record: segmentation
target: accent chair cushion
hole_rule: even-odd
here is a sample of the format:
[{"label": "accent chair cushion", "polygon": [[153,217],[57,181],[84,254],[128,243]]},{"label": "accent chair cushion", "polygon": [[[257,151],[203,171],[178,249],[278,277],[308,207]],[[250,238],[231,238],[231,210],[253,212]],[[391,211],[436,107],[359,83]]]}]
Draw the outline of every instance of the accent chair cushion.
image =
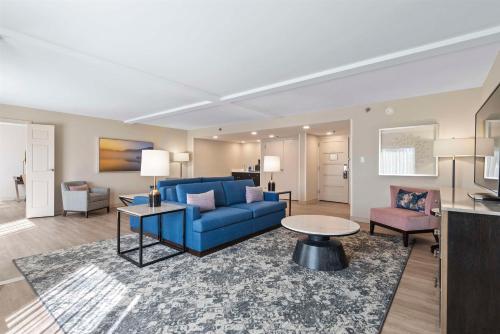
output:
[{"label": "accent chair cushion", "polygon": [[108,200],[108,196],[107,194],[99,193],[95,193],[89,192],[88,195],[89,202],[95,202]]},{"label": "accent chair cushion", "polygon": [[255,186],[252,179],[244,179],[246,180],[228,181],[223,181],[222,184],[226,197],[226,202],[228,206],[235,204],[242,203],[246,203],[246,186],[251,186],[251,187]]},{"label": "accent chair cushion", "polygon": [[197,194],[206,192],[212,190],[214,191],[215,203],[216,206],[226,206],[226,199],[222,185],[220,181],[217,182],[192,183],[188,184],[180,184],[176,186],[177,198],[178,202],[186,203],[187,198],[187,194]]},{"label": "accent chair cushion", "polygon": [[370,220],[378,223],[396,228],[405,231],[425,230],[430,229],[434,229],[439,227],[439,221],[436,217],[428,215],[424,213],[406,209],[387,207],[389,208],[372,208],[370,211]]},{"label": "accent chair cushion", "polygon": [[425,212],[427,192],[413,192],[400,189],[397,194],[396,203],[397,208],[411,210],[419,212]]},{"label": "accent chair cushion", "polygon": [[70,191],[89,191],[89,189],[88,184],[83,184],[81,185],[69,185],[68,187]]},{"label": "accent chair cushion", "polygon": [[267,215],[268,214],[281,211],[281,210],[285,210],[287,206],[286,202],[280,201],[259,201],[261,202],[245,203],[235,204],[230,207],[234,208],[243,209],[251,212],[253,217],[255,218]]},{"label": "accent chair cushion", "polygon": [[245,190],[246,192],[246,203],[250,203],[263,201],[264,197],[263,191],[261,187],[252,187],[246,186]]},{"label": "accent chair cushion", "polygon": [[215,209],[215,201],[214,192],[215,191],[211,190],[209,191],[204,193],[196,194],[192,194],[188,193],[185,198],[187,198],[186,203],[190,205],[198,206],[200,210],[200,212],[210,211]]},{"label": "accent chair cushion", "polygon": [[209,211],[201,214],[201,218],[197,219],[193,221],[193,231],[198,232],[205,232],[213,230],[247,220],[252,219],[252,213],[249,211],[236,208],[228,207],[219,207],[213,211]]}]

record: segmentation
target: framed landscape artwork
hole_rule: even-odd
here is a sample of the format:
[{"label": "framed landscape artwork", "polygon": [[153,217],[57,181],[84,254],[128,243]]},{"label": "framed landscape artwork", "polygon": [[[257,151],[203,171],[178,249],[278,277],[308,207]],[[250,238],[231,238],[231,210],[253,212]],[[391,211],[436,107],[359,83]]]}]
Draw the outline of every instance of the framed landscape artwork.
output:
[{"label": "framed landscape artwork", "polygon": [[105,138],[99,138],[99,172],[108,172],[131,171],[140,171],[141,165],[142,150],[154,149],[154,145],[152,142]]}]

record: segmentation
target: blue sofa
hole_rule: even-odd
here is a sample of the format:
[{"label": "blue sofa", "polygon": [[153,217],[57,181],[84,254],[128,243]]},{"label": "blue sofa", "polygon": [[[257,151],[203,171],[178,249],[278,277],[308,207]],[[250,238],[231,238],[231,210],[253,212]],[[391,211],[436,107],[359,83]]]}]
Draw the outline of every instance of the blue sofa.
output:
[{"label": "blue sofa", "polygon": [[234,180],[234,176],[223,176],[221,177],[201,177],[195,178],[173,179],[167,179],[158,181],[157,187],[160,192],[162,201],[170,201],[177,202],[176,186],[179,184],[198,183],[210,182],[219,181],[230,181]]},{"label": "blue sofa", "polygon": [[[168,200],[168,202],[185,204],[187,193],[201,193],[213,190],[215,195],[216,210],[201,213],[198,206],[187,205],[186,214],[186,246],[191,253],[200,256],[205,255],[219,249],[267,230],[280,226],[281,219],[286,216],[286,202],[280,202],[277,194],[264,192],[264,201],[246,204],[245,186],[254,186],[253,180],[205,181],[207,182],[185,183],[179,183],[175,185],[175,201]],[[162,237],[168,244],[179,247],[182,243],[182,212],[164,214],[164,222],[162,232]],[[143,220],[143,226],[145,233],[157,238],[157,217],[148,217]],[[138,230],[138,218],[130,217],[130,225],[133,230]],[[144,204],[148,202],[147,197],[135,197],[133,204]],[[165,200],[173,196],[172,190],[165,189]],[[173,187],[162,183],[163,188]]]}]

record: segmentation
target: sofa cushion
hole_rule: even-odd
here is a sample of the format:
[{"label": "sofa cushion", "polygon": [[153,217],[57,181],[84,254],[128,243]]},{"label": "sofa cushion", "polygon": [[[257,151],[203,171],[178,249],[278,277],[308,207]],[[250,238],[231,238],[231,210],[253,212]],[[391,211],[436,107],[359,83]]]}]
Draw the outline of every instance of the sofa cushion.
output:
[{"label": "sofa cushion", "polygon": [[228,207],[219,207],[212,211],[205,212],[201,214],[201,218],[193,221],[193,231],[198,232],[204,232],[217,229],[226,226],[250,219],[252,218],[252,214],[250,211],[236,208]]},{"label": "sofa cushion", "polygon": [[246,203],[246,186],[254,186],[254,183],[252,179],[244,179],[246,180],[228,181],[223,181],[222,184],[226,198],[226,202],[228,206],[234,204],[242,203]]},{"label": "sofa cushion", "polygon": [[427,215],[424,213],[405,209],[395,208],[372,208],[370,211],[370,220],[378,223],[396,228],[405,231],[423,230],[436,228],[440,225],[436,217]]},{"label": "sofa cushion", "polygon": [[198,206],[200,210],[200,212],[204,212],[208,211],[215,210],[215,203],[214,192],[215,191],[211,190],[209,191],[204,193],[196,194],[192,194],[188,193],[186,196],[187,198],[186,203],[189,205]]},{"label": "sofa cushion", "polygon": [[229,181],[234,180],[234,177],[232,176],[223,176],[221,177],[201,177],[201,182],[207,182],[224,181]]},{"label": "sofa cushion", "polygon": [[245,203],[241,203],[232,205],[231,207],[241,209],[247,210],[251,212],[253,217],[255,218],[259,217],[282,210],[285,210],[287,206],[286,202],[278,201],[259,201],[261,202]]},{"label": "sofa cushion", "polygon": [[216,182],[195,183],[185,184],[180,184],[176,186],[177,200],[182,203],[186,203],[186,197],[187,193],[193,194],[197,194],[206,192],[214,189],[215,205],[218,206],[226,206],[226,200],[221,181]]},{"label": "sofa cushion", "polygon": [[157,182],[157,186],[158,188],[170,186],[175,186],[178,184],[197,183],[203,182],[201,180],[201,178],[185,178],[183,179],[169,179],[161,180]]}]

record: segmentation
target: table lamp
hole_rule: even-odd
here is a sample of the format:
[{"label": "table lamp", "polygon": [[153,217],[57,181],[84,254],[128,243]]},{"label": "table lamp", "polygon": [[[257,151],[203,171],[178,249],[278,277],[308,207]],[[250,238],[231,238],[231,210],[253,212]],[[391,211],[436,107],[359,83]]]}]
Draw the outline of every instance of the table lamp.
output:
[{"label": "table lamp", "polygon": [[280,166],[280,157],[278,156],[264,156],[263,167],[263,171],[266,172],[270,172],[271,174],[271,179],[268,183],[268,191],[274,191],[276,190],[274,181],[273,180],[273,172],[277,172],[281,171]]},{"label": "table lamp", "polygon": [[169,176],[169,163],[170,165],[169,153],[168,151],[160,150],[142,150],[141,171],[140,176],[153,176],[154,180],[154,185],[152,189],[149,194],[149,207],[156,207],[161,206],[161,197],[160,193],[157,188],[157,184],[156,179],[157,176]]},{"label": "table lamp", "polygon": [[474,138],[451,138],[447,139],[439,139],[434,141],[433,154],[434,157],[452,157],[452,188],[455,189],[455,168],[456,164],[455,161],[457,157],[466,157],[474,155]]},{"label": "table lamp", "polygon": [[180,178],[182,178],[182,170],[183,164],[184,162],[188,162],[190,161],[190,157],[189,153],[185,152],[181,152],[183,153],[174,153],[173,158],[174,162],[179,162],[180,166]]}]

